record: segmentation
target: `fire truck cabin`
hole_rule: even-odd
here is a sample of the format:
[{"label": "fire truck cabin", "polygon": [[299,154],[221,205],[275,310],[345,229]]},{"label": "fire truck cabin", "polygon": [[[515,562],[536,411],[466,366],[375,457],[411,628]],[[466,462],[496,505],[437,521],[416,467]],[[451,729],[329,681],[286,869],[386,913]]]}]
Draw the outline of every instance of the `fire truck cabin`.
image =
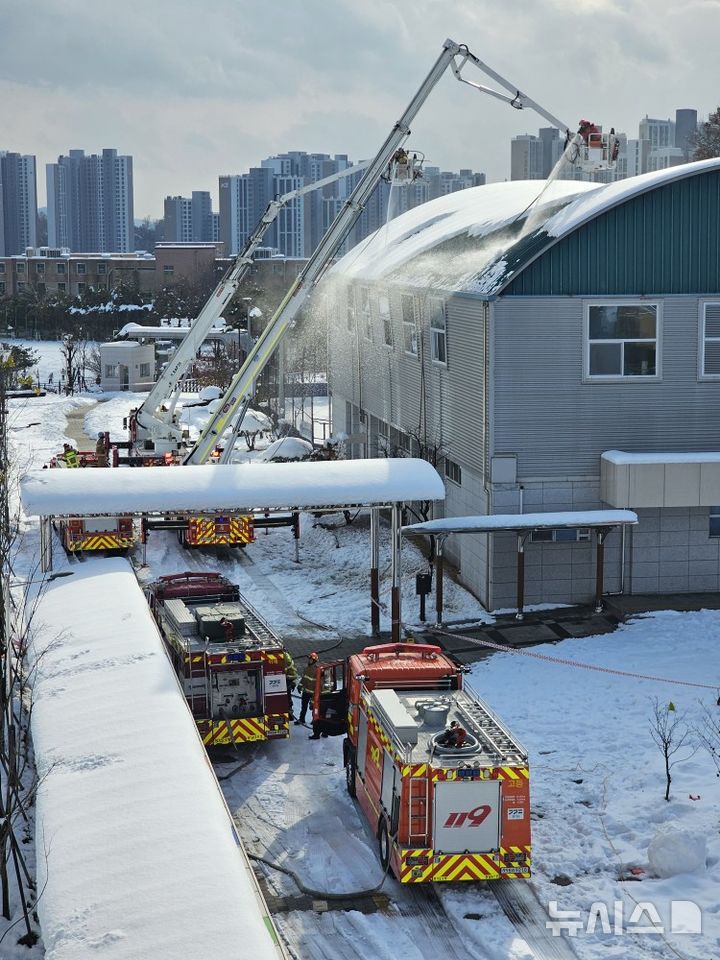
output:
[{"label": "fire truck cabin", "polygon": [[241,595],[237,586],[219,574],[186,572],[162,577],[147,589],[148,599],[164,640],[166,648],[206,747],[289,737],[289,716],[283,644],[267,623]]},{"label": "fire truck cabin", "polygon": [[[524,748],[475,691],[463,682],[463,671],[435,645],[393,644],[367,648],[347,661],[344,687],[348,696],[348,733],[344,748],[347,783],[377,836],[381,861],[401,882],[419,882],[529,878],[531,849],[528,757]],[[443,735],[454,720],[463,729],[462,746],[443,746]],[[331,676],[325,666],[322,682],[327,691],[331,685]]]}]

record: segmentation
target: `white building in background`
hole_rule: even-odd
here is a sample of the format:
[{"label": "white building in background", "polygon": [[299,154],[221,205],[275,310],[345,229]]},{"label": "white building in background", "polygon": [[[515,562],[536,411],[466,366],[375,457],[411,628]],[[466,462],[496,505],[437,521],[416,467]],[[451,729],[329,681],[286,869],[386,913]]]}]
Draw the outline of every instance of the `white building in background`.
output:
[{"label": "white building in background", "polygon": [[540,137],[529,134],[525,134],[514,137],[511,142],[511,180],[524,180],[545,179],[548,174],[544,174],[544,145]]},{"label": "white building in background", "polygon": [[140,343],[135,341],[101,343],[100,348],[101,367],[100,384],[103,391],[149,391],[155,381],[155,348],[153,343]]}]

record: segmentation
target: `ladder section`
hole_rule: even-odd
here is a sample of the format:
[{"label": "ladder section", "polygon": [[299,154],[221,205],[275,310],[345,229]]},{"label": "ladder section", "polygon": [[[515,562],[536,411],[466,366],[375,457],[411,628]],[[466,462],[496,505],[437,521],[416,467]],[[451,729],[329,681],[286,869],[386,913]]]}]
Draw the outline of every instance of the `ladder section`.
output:
[{"label": "ladder section", "polygon": [[486,706],[479,700],[464,691],[465,695],[456,702],[457,709],[468,723],[470,730],[478,736],[482,745],[485,749],[489,747],[497,757],[499,762],[506,764],[526,764],[527,756],[523,748],[509,733]]},{"label": "ladder section", "polygon": [[423,848],[427,846],[430,832],[430,809],[428,792],[429,782],[427,775],[419,777],[409,775],[407,779],[408,785],[408,839],[407,846]]},{"label": "ladder section", "polygon": [[199,649],[192,650],[192,645],[187,643],[185,653],[185,688],[186,698],[194,717],[204,717],[208,713],[210,700],[209,675],[207,659],[205,652]]}]

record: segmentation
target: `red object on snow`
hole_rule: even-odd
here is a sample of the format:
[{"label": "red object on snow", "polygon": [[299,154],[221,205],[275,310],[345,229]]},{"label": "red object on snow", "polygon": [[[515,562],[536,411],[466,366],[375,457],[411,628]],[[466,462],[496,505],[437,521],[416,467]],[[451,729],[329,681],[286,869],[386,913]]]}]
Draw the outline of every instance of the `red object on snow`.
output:
[{"label": "red object on snow", "polygon": [[632,867],[629,872],[633,875],[636,876],[640,876],[644,874],[645,870],[641,867]]},{"label": "red object on snow", "polygon": [[693,801],[696,801],[701,799],[701,795],[697,795],[689,794],[689,799]]}]

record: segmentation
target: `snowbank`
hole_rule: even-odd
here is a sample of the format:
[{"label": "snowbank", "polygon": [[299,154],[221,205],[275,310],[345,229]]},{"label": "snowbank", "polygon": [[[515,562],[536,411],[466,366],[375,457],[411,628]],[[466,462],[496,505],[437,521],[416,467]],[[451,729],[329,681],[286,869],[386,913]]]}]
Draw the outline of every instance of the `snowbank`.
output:
[{"label": "snowbank", "polygon": [[250,867],[244,857],[191,716],[181,694],[145,600],[127,562],[120,559],[89,560],[71,576],[50,584],[35,613],[32,658],[36,669],[32,729],[40,783],[37,799],[37,828],[39,911],[48,960],[80,960],[89,956],[125,960],[225,956],[256,959],[279,956],[266,927]]},{"label": "snowbank", "polygon": [[707,854],[707,845],[705,837],[690,829],[680,829],[670,826],[659,831],[652,840],[648,848],[648,863],[653,874],[661,878],[667,878],[686,873],[693,873],[705,870]]}]

